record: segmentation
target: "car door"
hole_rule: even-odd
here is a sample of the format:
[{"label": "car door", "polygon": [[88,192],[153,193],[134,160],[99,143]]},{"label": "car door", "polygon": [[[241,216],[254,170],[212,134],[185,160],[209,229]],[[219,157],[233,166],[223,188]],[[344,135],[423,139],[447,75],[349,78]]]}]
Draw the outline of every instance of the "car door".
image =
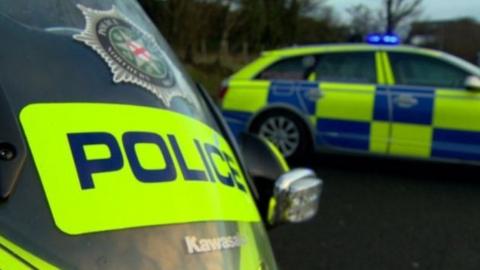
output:
[{"label": "car door", "polygon": [[315,63],[315,57],[310,55],[303,55],[283,59],[269,67],[259,75],[259,80],[270,80],[270,90],[267,99],[269,105],[274,106],[287,106],[294,109],[303,114],[306,118],[311,119],[315,114],[315,108],[318,97],[318,84],[314,82],[310,82],[306,80],[307,76],[311,71]]},{"label": "car door", "polygon": [[389,52],[388,57],[393,75],[394,85],[389,87],[393,111],[392,118],[391,143],[388,151],[393,155],[446,159],[480,160],[480,94],[466,89],[465,80],[470,74],[465,70],[437,56],[403,52]]},{"label": "car door", "polygon": [[389,108],[385,89],[377,87],[377,81],[384,77],[380,59],[376,52],[372,51],[340,52],[321,54],[317,56],[317,63],[313,75],[310,79],[315,79],[319,84],[321,98],[317,101],[316,112],[316,139],[318,144],[346,150],[365,151],[380,153],[386,153],[388,137],[388,124]]}]

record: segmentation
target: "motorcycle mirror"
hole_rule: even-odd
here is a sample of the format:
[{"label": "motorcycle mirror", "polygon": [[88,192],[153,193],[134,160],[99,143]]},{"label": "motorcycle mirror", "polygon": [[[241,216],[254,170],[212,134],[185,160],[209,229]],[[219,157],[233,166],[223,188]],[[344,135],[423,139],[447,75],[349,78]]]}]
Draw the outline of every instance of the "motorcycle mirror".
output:
[{"label": "motorcycle mirror", "polygon": [[480,91],[480,78],[476,76],[468,76],[465,82],[465,87],[469,90],[476,91]]},{"label": "motorcycle mirror", "polygon": [[323,183],[312,170],[301,168],[290,170],[283,157],[274,145],[255,135],[246,133],[242,133],[239,138],[243,157],[245,161],[247,172],[253,180],[259,194],[258,207],[264,221],[271,228],[281,224],[290,223],[298,223],[311,219],[317,212]]}]

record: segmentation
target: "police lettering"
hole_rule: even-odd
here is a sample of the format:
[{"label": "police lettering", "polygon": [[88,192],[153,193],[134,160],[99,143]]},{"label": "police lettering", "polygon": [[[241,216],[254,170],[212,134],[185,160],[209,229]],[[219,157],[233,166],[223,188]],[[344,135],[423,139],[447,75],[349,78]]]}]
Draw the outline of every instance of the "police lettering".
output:
[{"label": "police lettering", "polygon": [[[232,157],[214,145],[207,143],[203,143],[195,139],[191,142],[196,155],[203,163],[203,169],[193,169],[188,167],[186,158],[175,135],[168,135],[164,137],[156,133],[144,132],[127,132],[122,135],[122,143],[126,159],[124,160],[121,147],[116,139],[112,134],[104,132],[95,132],[93,133],[72,133],[67,135],[79,179],[80,186],[83,190],[95,188],[93,175],[97,173],[114,172],[123,169],[126,162],[130,165],[130,169],[137,180],[143,183],[158,183],[174,181],[178,179],[178,173],[182,173],[184,181],[211,182],[218,182],[228,187],[237,188],[242,191],[246,191],[245,187],[240,181],[240,174],[237,169],[236,163]],[[137,144],[148,144],[157,148],[161,154],[157,160],[163,161],[162,169],[147,169],[141,166],[141,158],[135,149]],[[109,149],[110,154],[109,158],[95,159],[89,159],[85,151],[85,146],[102,145]],[[224,168],[228,168],[228,173],[219,169],[222,162]]]}]

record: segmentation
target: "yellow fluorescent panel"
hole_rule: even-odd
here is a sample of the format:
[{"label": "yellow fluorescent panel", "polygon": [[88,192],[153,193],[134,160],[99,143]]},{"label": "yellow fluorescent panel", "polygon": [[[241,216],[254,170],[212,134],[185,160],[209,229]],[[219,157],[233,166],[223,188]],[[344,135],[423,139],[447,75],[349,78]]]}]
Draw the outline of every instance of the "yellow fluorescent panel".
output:
[{"label": "yellow fluorescent panel", "polygon": [[244,83],[233,82],[229,85],[229,89],[227,93],[223,102],[223,109],[230,110],[246,112],[255,112],[267,105],[268,100],[268,96],[270,83],[265,81],[266,82],[242,82]]},{"label": "yellow fluorescent panel", "polygon": [[429,126],[425,126],[408,124],[392,124],[392,139],[390,149],[390,153],[393,155],[409,156],[422,157],[429,157],[431,152],[431,144],[432,138],[433,128]]},{"label": "yellow fluorescent panel", "polygon": [[371,123],[370,144],[370,152],[377,153],[387,153],[388,146],[389,132],[389,125],[391,125],[387,122],[383,122],[377,121]]},{"label": "yellow fluorescent panel", "polygon": [[[86,233],[147,226],[210,221],[241,221],[254,222],[260,220],[256,207],[249,191],[241,191],[238,187],[222,185],[220,176],[235,175],[235,181],[247,188],[247,183],[227,142],[214,130],[202,123],[186,116],[165,110],[135,106],[104,104],[32,104],[23,109],[20,118],[56,224],[65,233],[74,235]],[[80,172],[85,172],[85,168],[77,166],[79,154],[75,155],[69,138],[73,134],[95,134],[99,132],[108,135],[116,144],[101,142],[96,144],[108,145],[109,149],[117,149],[121,154],[114,155],[124,162],[115,168],[89,173],[94,186],[83,188]],[[172,160],[175,173],[173,181],[143,182],[134,172],[131,157],[125,149],[124,135],[133,131],[148,134],[163,141],[168,149],[160,151],[159,143],[146,145],[141,142],[135,145],[135,156],[143,170],[164,169],[167,156]],[[181,170],[180,156],[190,170],[213,171],[211,180],[195,181]],[[105,156],[105,150],[98,146],[87,151],[82,158],[91,161]],[[173,149],[172,137],[177,145],[177,155]],[[208,154],[208,148],[216,151]],[[116,152],[110,150],[111,156]]]},{"label": "yellow fluorescent panel", "polygon": [[474,94],[461,92],[458,90],[439,90],[437,93],[437,97],[435,102],[434,117],[433,122],[435,127],[440,128],[465,130],[480,131],[480,96]]},{"label": "yellow fluorescent panel", "polygon": [[[21,248],[12,242],[11,242],[2,236],[0,236],[0,244],[10,251],[18,257],[26,261],[36,269],[48,270],[52,270],[59,269],[54,266],[48,263],[36,256]],[[11,254],[0,248],[0,269],[16,269],[20,270],[23,269],[32,269],[21,262]]]},{"label": "yellow fluorescent panel", "polygon": [[324,96],[319,101],[317,105],[316,114],[317,117],[329,118],[345,120],[368,121],[372,121],[375,95],[375,90],[374,86],[338,85],[321,83],[321,89]]}]

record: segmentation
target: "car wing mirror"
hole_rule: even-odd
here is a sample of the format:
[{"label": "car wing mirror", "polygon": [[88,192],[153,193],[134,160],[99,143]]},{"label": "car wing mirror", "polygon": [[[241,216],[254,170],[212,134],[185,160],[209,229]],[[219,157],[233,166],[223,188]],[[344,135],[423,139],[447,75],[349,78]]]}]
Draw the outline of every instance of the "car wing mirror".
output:
[{"label": "car wing mirror", "polygon": [[476,76],[468,76],[465,81],[465,87],[469,90],[476,91],[480,91],[480,78]]},{"label": "car wing mirror", "polygon": [[285,160],[276,147],[271,143],[253,134],[242,133],[239,138],[243,158],[245,162],[247,172],[253,180],[259,194],[257,202],[258,207],[264,221],[267,225],[270,228],[287,223],[297,223],[309,220],[314,217],[317,212],[322,189],[323,181],[317,177],[315,173],[309,169],[301,168],[290,170]]}]

